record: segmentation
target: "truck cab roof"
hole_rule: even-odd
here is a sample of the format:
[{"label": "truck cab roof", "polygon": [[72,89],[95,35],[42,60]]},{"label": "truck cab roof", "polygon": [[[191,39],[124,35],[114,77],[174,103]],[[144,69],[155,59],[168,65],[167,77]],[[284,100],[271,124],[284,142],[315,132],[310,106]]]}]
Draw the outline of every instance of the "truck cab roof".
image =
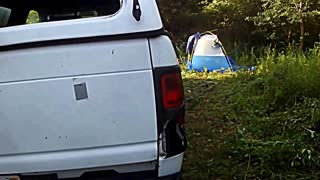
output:
[{"label": "truck cab roof", "polygon": [[[5,0],[0,2],[0,6],[10,10],[10,16],[7,26],[0,28],[0,47],[29,43],[57,40],[91,37],[111,36],[136,33],[157,31],[162,30],[163,26],[157,6],[156,1],[144,0],[110,0],[106,1],[98,0],[78,0],[64,1],[60,0],[54,1],[42,1],[38,0],[25,2],[21,4],[21,2]],[[31,10],[36,11],[39,16],[39,22],[32,24],[26,24],[27,17]],[[134,16],[135,7],[139,7],[140,15],[138,19]]]}]

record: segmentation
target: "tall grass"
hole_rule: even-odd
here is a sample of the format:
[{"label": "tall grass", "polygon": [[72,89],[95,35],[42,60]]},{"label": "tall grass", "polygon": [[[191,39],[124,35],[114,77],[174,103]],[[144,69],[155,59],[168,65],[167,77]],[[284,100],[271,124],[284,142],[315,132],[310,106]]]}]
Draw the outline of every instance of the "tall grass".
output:
[{"label": "tall grass", "polygon": [[223,74],[203,72],[204,73],[189,72],[182,68],[186,88],[189,137],[190,144],[184,169],[189,179],[288,179],[319,179],[320,175],[320,60],[320,44],[306,52],[302,52],[290,47],[280,52],[271,48],[253,49],[246,52],[237,52],[233,55],[239,65],[257,65],[257,71],[242,71],[235,73],[227,73]]},{"label": "tall grass", "polygon": [[256,72],[242,72],[238,73],[236,78],[231,80],[231,88],[232,94],[229,98],[231,103],[230,108],[234,109],[235,135],[227,141],[227,147],[234,158],[235,164],[242,176],[250,177],[269,178],[287,178],[291,179],[300,178],[314,178],[319,176],[320,162],[320,83],[319,79],[320,75],[320,48],[317,46],[304,54],[291,48],[283,52],[277,52],[269,48],[265,50],[264,55],[258,59],[260,63]]},{"label": "tall grass", "polygon": [[297,102],[301,101],[306,98],[319,98],[320,96],[319,90],[320,86],[319,76],[320,74],[320,48],[316,48],[311,50],[305,54],[297,52],[291,49],[286,52],[284,52],[277,54],[273,51],[267,51],[265,58],[259,68],[258,75],[265,80],[264,83],[264,87],[269,91],[264,91],[264,92],[270,103],[274,103],[278,105],[292,105]]}]

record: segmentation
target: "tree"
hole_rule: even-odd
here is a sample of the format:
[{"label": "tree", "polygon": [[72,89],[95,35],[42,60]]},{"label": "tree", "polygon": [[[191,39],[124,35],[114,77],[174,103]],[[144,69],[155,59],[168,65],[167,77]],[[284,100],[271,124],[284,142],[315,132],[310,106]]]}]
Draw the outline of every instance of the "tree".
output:
[{"label": "tree", "polygon": [[240,51],[249,47],[259,47],[271,44],[278,47],[285,47],[289,44],[298,43],[301,50],[305,47],[313,47],[315,42],[319,41],[320,17],[320,0],[174,0],[159,0],[160,8],[165,26],[168,31],[173,34],[178,43],[185,41],[190,34],[210,30],[217,30],[219,36],[228,50],[232,50],[236,49]]},{"label": "tree", "polygon": [[264,29],[267,34],[269,31],[269,38],[273,40],[284,40],[285,38],[287,43],[291,43],[295,35],[299,37],[298,39],[299,43],[299,48],[302,50],[304,47],[305,38],[308,33],[306,28],[306,24],[313,19],[318,18],[318,15],[320,15],[320,4],[319,0],[262,0],[262,11],[255,16],[246,18],[247,20],[252,21],[259,27]]},{"label": "tree", "polygon": [[227,43],[224,44],[232,44],[235,42],[240,42],[241,46],[252,46],[261,44],[263,36],[262,36],[255,32],[256,28],[253,22],[246,21],[246,17],[256,15],[261,9],[261,1],[253,0],[208,0],[201,2],[204,3],[203,12],[211,16],[211,29],[218,29],[218,32],[223,41]]},{"label": "tree", "polygon": [[197,31],[200,31],[207,28],[203,27],[206,25],[209,18],[202,13],[202,9],[201,0],[174,0],[176,1],[168,0],[159,0],[160,9],[162,16],[164,25],[166,29],[173,34],[176,40],[183,40],[187,38],[191,34]]}]

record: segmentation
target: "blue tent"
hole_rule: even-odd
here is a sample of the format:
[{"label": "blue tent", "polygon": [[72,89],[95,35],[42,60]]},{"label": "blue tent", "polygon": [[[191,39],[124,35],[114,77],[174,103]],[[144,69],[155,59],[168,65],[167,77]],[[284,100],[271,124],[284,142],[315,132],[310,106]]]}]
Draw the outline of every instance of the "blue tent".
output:
[{"label": "blue tent", "polygon": [[[192,52],[192,56],[188,58],[188,66],[189,70],[195,70],[199,72],[203,72],[206,68],[209,72],[214,71],[229,70],[233,71],[233,65],[235,65],[235,62],[230,60],[226,55],[221,43],[220,42],[217,36],[213,34],[201,34],[200,36],[198,32],[197,34],[190,36],[188,42],[187,48],[187,52],[190,53],[191,50]],[[191,49],[192,46],[192,50]]]},{"label": "blue tent", "polygon": [[202,33],[197,32],[197,33],[189,37],[186,50],[188,54],[188,60],[187,64],[188,66],[188,70],[194,70],[198,72],[202,72],[206,70],[210,72],[215,71],[224,73],[226,70],[233,71],[237,71],[241,69],[252,71],[256,69],[255,67],[238,66],[235,61],[231,56],[227,56],[226,52],[222,44],[216,35],[210,32]]}]

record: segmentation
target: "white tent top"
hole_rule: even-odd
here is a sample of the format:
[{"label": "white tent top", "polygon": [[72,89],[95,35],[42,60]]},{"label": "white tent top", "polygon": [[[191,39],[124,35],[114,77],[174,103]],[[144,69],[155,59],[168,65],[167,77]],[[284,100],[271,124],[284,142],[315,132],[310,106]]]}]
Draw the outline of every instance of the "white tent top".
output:
[{"label": "white tent top", "polygon": [[225,56],[221,47],[215,43],[220,41],[219,40],[217,36],[212,34],[213,35],[205,35],[201,37],[198,41],[195,49],[194,56]]}]

